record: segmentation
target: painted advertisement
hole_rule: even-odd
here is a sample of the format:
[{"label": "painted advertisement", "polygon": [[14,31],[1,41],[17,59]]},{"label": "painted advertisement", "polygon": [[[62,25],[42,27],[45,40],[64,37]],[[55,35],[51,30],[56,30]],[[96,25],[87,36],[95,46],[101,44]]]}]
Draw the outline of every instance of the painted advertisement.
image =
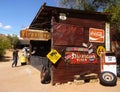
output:
[{"label": "painted advertisement", "polygon": [[85,54],[78,52],[66,52],[65,55],[65,61],[70,64],[80,64],[93,63],[97,63],[97,58],[95,54],[94,53],[90,54]]},{"label": "painted advertisement", "polygon": [[100,43],[104,43],[104,38],[105,34],[104,36],[104,30],[102,29],[90,28],[89,31],[89,42],[95,42]]}]

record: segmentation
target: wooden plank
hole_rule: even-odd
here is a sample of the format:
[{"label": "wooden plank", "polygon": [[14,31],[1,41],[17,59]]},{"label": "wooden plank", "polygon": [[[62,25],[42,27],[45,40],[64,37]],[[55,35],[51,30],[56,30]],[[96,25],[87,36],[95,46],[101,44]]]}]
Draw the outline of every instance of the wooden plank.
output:
[{"label": "wooden plank", "polygon": [[51,34],[47,31],[39,30],[25,29],[26,30],[21,30],[20,33],[20,37],[24,38],[22,39],[35,40],[41,40],[46,41],[50,39],[51,38]]}]

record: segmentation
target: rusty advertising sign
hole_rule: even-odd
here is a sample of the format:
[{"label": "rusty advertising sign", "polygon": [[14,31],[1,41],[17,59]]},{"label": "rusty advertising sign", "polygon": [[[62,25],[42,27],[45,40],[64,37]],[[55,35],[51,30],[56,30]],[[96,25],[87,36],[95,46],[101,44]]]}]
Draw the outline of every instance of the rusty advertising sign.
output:
[{"label": "rusty advertising sign", "polygon": [[79,51],[88,52],[88,48],[78,47],[68,47],[67,46],[66,51]]},{"label": "rusty advertising sign", "polygon": [[70,64],[80,64],[93,63],[97,63],[97,58],[95,54],[94,53],[90,54],[85,54],[78,52],[66,52],[65,55],[65,61]]},{"label": "rusty advertising sign", "polygon": [[90,28],[89,31],[89,41],[91,42],[104,43],[104,39],[105,35],[104,34],[104,30],[102,29]]},{"label": "rusty advertising sign", "polygon": [[20,37],[24,38],[22,39],[35,40],[49,40],[51,36],[49,32],[48,31],[38,30],[24,29],[26,30],[21,30],[20,33]]}]

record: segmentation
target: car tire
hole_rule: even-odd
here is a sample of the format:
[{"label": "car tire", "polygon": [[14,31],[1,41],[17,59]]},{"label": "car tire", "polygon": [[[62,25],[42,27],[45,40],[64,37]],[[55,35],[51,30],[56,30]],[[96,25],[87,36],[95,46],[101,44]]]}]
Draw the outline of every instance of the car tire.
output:
[{"label": "car tire", "polygon": [[46,84],[50,83],[51,80],[50,69],[43,66],[42,68],[40,78],[41,76],[41,82],[42,84]]},{"label": "car tire", "polygon": [[120,65],[117,65],[117,76],[120,77]]},{"label": "car tire", "polygon": [[105,71],[107,72],[102,72],[100,75],[100,79],[99,77],[100,81],[100,85],[101,84],[105,86],[115,86],[117,81],[117,77],[114,73],[110,72]]}]

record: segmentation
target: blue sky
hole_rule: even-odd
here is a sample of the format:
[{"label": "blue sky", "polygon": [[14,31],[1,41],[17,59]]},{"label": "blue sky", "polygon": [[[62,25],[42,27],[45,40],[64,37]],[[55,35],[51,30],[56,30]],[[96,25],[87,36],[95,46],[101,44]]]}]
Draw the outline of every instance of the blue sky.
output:
[{"label": "blue sky", "polygon": [[56,0],[0,0],[0,34],[12,34],[19,35],[21,29],[22,29],[29,26],[32,21],[43,3],[46,2],[48,6],[57,6],[57,4]]}]

